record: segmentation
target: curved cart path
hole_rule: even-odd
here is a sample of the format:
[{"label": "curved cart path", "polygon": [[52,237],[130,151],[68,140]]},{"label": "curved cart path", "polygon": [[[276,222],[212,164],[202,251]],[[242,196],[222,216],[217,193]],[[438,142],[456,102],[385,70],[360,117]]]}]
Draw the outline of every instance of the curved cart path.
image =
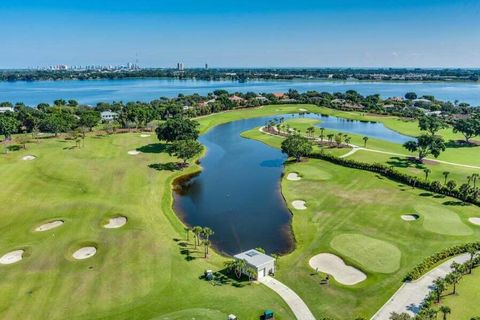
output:
[{"label": "curved cart path", "polygon": [[277,280],[269,276],[267,276],[259,280],[259,281],[277,293],[288,305],[296,317],[297,320],[316,320],[312,313],[304,302],[295,292],[285,285]]},{"label": "curved cart path", "polygon": [[452,262],[463,263],[469,260],[469,254],[463,254],[448,260],[424,275],[419,279],[413,282],[405,282],[400,288],[382,307],[370,320],[388,320],[392,312],[400,313],[405,312],[413,316],[419,311],[419,306],[430,291],[434,280],[440,277],[444,277],[451,271],[450,266]]}]

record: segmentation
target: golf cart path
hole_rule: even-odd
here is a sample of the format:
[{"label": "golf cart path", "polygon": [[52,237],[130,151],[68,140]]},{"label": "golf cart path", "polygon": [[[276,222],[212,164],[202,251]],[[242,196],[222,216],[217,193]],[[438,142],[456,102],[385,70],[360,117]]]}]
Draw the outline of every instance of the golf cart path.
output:
[{"label": "golf cart path", "polygon": [[405,312],[412,316],[414,316],[419,310],[420,305],[431,290],[432,285],[435,279],[439,277],[444,277],[451,271],[450,266],[452,262],[463,263],[469,260],[469,253],[463,254],[450,259],[433,269],[414,282],[405,282],[399,289],[377,312],[370,320],[389,320],[391,312],[401,313]]},{"label": "golf cart path", "polygon": [[316,320],[312,313],[304,302],[295,292],[285,285],[277,280],[269,276],[267,276],[259,280],[259,281],[277,293],[288,305],[294,314],[297,320]]},{"label": "golf cart path", "polygon": [[[389,155],[405,157],[410,157],[410,155],[379,150],[360,147],[359,147],[355,145],[350,145],[353,149],[349,152],[339,157],[341,158],[345,158],[361,150],[371,152],[379,153]],[[449,165],[462,167],[474,169],[480,169],[480,166],[476,166],[463,164],[449,162],[436,159],[426,158],[424,159],[430,161]]]}]

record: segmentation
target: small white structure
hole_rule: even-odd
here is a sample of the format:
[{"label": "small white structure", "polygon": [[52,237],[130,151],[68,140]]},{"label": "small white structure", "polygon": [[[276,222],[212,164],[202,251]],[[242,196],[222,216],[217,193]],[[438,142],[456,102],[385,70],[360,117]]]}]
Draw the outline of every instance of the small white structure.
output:
[{"label": "small white structure", "polygon": [[107,110],[109,111],[105,111],[101,112],[101,119],[104,121],[112,121],[118,118],[118,113]]},{"label": "small white structure", "polygon": [[13,112],[14,112],[14,109],[11,107],[0,107],[0,113]]},{"label": "small white structure", "polygon": [[257,272],[257,280],[274,273],[275,271],[275,258],[262,253],[254,249],[246,251],[233,256],[236,259],[244,260],[248,266],[256,270]]}]

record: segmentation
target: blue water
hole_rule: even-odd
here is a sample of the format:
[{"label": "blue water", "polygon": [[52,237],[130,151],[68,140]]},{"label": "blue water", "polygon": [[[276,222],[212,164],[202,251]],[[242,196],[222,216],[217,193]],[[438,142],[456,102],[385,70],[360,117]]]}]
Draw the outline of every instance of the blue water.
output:
[{"label": "blue water", "polygon": [[317,119],[322,122],[314,126],[323,127],[327,129],[337,130],[343,133],[348,133],[361,135],[384,140],[395,143],[402,144],[413,139],[412,137],[409,137],[387,128],[382,123],[362,121],[350,120],[333,116],[310,114],[300,115],[309,118]]},{"label": "blue water", "polygon": [[[206,156],[201,161],[202,173],[183,183],[183,187],[175,192],[175,210],[189,226],[209,226],[215,233],[211,240],[217,249],[230,255],[252,248],[261,247],[270,253],[285,253],[291,250],[293,245],[293,238],[290,225],[291,215],[286,206],[280,190],[280,181],[286,156],[281,151],[254,140],[242,138],[240,134],[244,131],[264,125],[266,121],[280,117],[288,118],[301,116],[296,114],[240,120],[217,126],[201,136],[200,140],[208,149]],[[320,126],[350,133],[355,133],[400,143],[410,139],[384,127],[381,123],[369,123],[357,121],[347,121],[332,116],[328,117],[312,114],[307,114],[302,116],[322,120]]]},{"label": "blue water", "polygon": [[225,89],[231,92],[246,92],[251,91],[259,93],[285,92],[289,89],[295,89],[301,92],[312,90],[331,92],[343,92],[349,90],[355,90],[364,95],[379,93],[382,97],[403,96],[406,92],[413,91],[420,95],[433,95],[439,99],[444,100],[466,102],[476,106],[480,105],[480,84],[471,82],[370,82],[348,81],[250,81],[242,83],[237,81],[174,80],[168,79],[122,79],[118,80],[59,81],[15,82],[0,82],[0,101],[23,102],[29,105],[36,105],[42,102],[52,103],[54,99],[77,99],[80,103],[93,105],[98,102],[127,101],[149,101],[161,97],[174,97],[181,93],[186,94],[198,93],[204,95],[217,89]]}]

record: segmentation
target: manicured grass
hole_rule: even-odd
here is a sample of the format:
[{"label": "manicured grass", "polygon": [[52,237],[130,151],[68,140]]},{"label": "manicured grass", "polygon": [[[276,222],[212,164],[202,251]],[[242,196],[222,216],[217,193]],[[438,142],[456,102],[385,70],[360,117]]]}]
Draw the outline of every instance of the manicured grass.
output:
[{"label": "manicured grass", "polygon": [[456,236],[471,235],[473,232],[471,228],[461,220],[458,214],[444,206],[439,205],[423,204],[421,203],[414,206],[417,213],[423,217],[423,225],[425,229],[435,233]]},{"label": "manicured grass", "polygon": [[[473,233],[461,235],[447,235],[432,231],[426,228],[422,219],[412,222],[401,220],[400,215],[415,213],[417,205],[431,206],[432,210],[428,214],[434,215],[439,208],[453,212],[463,223],[470,217],[480,215],[480,208],[473,206],[456,206],[456,199],[428,194],[422,190],[414,189],[369,172],[346,168],[316,159],[309,159],[308,161],[287,164],[285,175],[291,172],[297,172],[303,179],[299,181],[282,180],[282,191],[287,203],[300,198],[307,202],[307,210],[295,211],[292,223],[297,246],[295,252],[280,258],[280,271],[277,276],[300,295],[318,317],[324,316],[339,319],[369,318],[381,307],[400,286],[406,273],[428,256],[449,246],[476,240],[480,235],[480,228],[471,227]],[[342,285],[332,281],[330,286],[319,285],[322,275],[316,275],[308,264],[310,257],[323,252],[338,254],[348,264],[360,269],[367,274],[367,280],[351,287]],[[273,140],[265,135],[252,130],[243,134],[269,144]],[[451,221],[443,221],[437,218],[435,231],[448,229]],[[355,235],[354,239],[344,238],[346,235]],[[274,146],[278,146],[279,142],[275,141]],[[383,256],[377,257],[379,251]]]},{"label": "manicured grass", "polygon": [[401,253],[399,249],[393,245],[387,242],[360,234],[341,234],[332,239],[330,244],[332,248],[339,252],[342,256],[346,256],[358,263],[365,270],[382,273],[393,273],[400,268]]},{"label": "manicured grass", "polygon": [[[478,298],[480,283],[480,268],[473,269],[472,275],[465,275],[457,286],[457,295],[448,295],[442,298],[441,305],[445,305],[451,307],[451,313],[448,317],[448,319],[463,319],[468,320],[472,318],[480,316],[480,305],[478,302]],[[439,305],[434,305],[433,307],[438,309]],[[450,290],[446,292],[452,291]]]},{"label": "manicured grass", "polygon": [[[27,150],[0,155],[0,234],[0,256],[15,249],[26,249],[24,259],[16,264],[0,266],[0,319],[191,319],[219,319],[233,313],[243,319],[255,319],[267,308],[274,309],[279,318],[292,319],[293,315],[286,304],[271,290],[261,285],[237,282],[215,286],[199,278],[206,269],[221,270],[226,259],[213,252],[207,260],[203,259],[203,248],[195,252],[192,243],[184,243],[185,234],[183,226],[171,208],[172,196],[170,187],[172,180],[184,172],[169,171],[167,166],[160,172],[148,166],[152,164],[166,164],[175,160],[167,155],[155,137],[141,138],[138,133],[107,136],[88,136],[82,149],[71,148],[76,144],[58,139],[48,139],[29,144]],[[85,244],[97,246],[97,254],[89,259],[77,262],[70,256],[74,250]],[[108,217],[119,214],[128,217],[128,223],[121,229],[106,229],[102,227]],[[64,226],[45,232],[33,232],[36,226],[52,219],[65,220]],[[31,161],[22,161],[21,156],[34,154],[38,159]],[[145,151],[137,156],[128,155],[127,151],[137,149]],[[192,166],[184,173],[198,170],[198,166]],[[185,255],[185,249],[191,250],[191,259]]]}]

